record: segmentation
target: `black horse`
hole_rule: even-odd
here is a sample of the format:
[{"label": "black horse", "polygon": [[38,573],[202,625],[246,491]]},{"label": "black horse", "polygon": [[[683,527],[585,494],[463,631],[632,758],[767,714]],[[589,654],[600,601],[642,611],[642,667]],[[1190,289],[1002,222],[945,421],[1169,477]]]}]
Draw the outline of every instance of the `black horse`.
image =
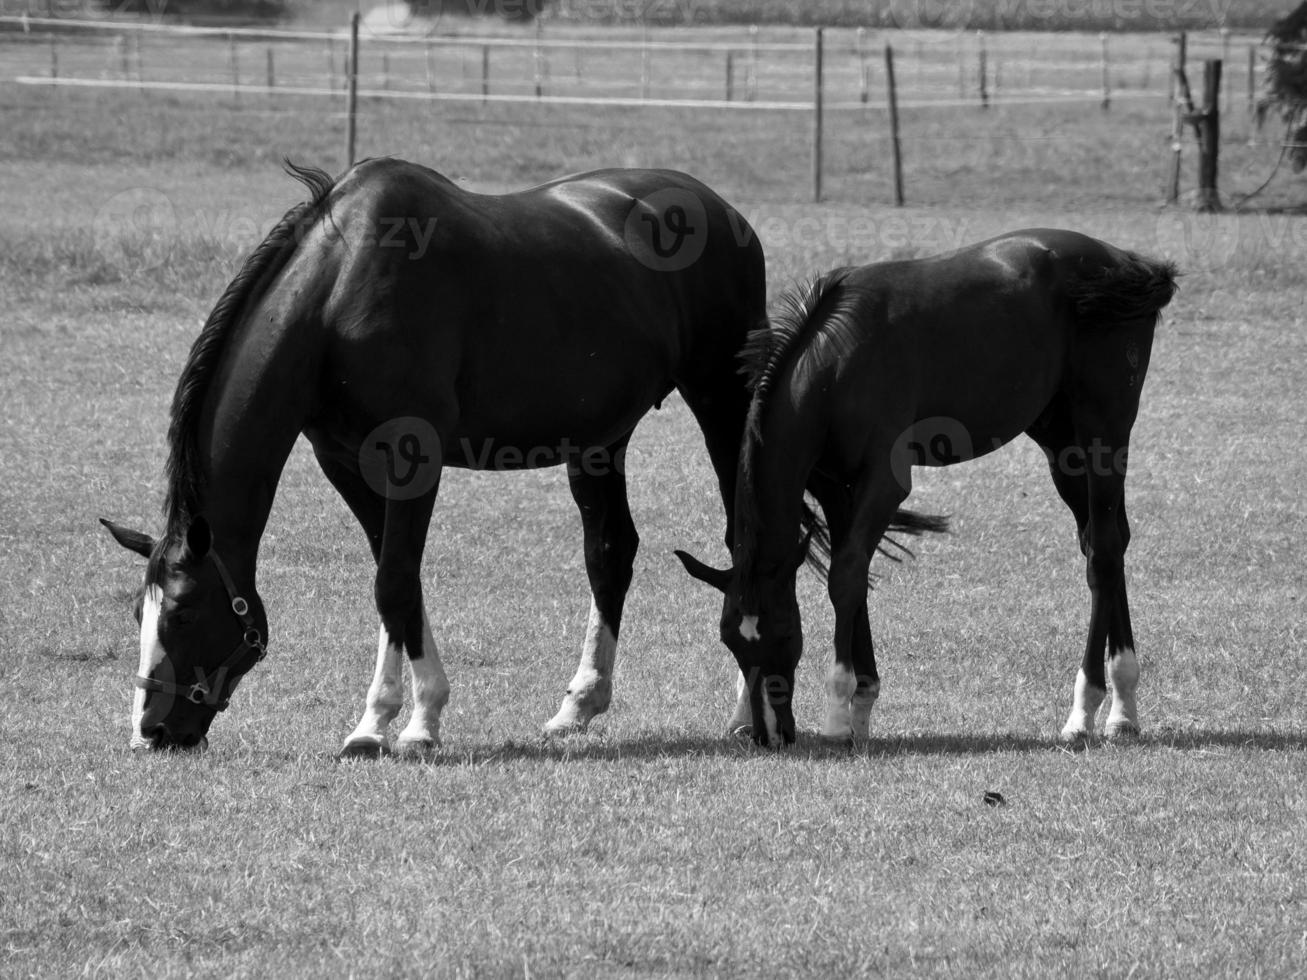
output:
[{"label": "black horse", "polygon": [[[835,613],[835,661],[827,679],[828,711],[822,734],[835,738],[865,737],[879,685],[867,612],[869,562],[911,484],[912,465],[945,465],[983,455],[1026,432],[1046,451],[1055,488],[1076,519],[1092,602],[1087,641],[1064,739],[1089,738],[1109,681],[1114,695],[1105,731],[1112,736],[1138,732],[1135,692],[1138,674],[1122,567],[1129,536],[1124,497],[1127,451],[1158,316],[1174,294],[1176,269],[1074,232],[1027,229],[942,256],[835,270],[782,297],[769,328],[752,334],[745,357],[754,393],[736,481],[734,568],[718,571],[679,551],[689,573],[725,592],[720,634],[748,679],[754,738],[763,744],[794,740],[792,693],[802,639],[794,576],[803,559],[829,560],[828,591]],[[806,488],[826,515],[822,523],[803,504]],[[942,519],[920,518],[914,530],[941,530]]]},{"label": "black horse", "polygon": [[469,193],[430,169],[397,160],[363,161],[334,182],[322,171],[290,167],[312,198],[290,210],[244,264],[215,307],[192,349],[172,400],[164,532],[160,540],[105,522],[121,544],[150,559],[138,611],[142,651],[134,709],[134,746],[198,746],[242,675],[264,655],[268,624],[255,585],[257,551],[283,466],[299,433],[309,436],[320,466],[362,524],[376,560],[375,599],[381,622],[378,660],[362,718],[342,753],[372,755],[388,749],[388,727],[402,706],[401,653],[408,654],[415,706],[397,747],[419,751],[434,746],[449,688],[424,609],[419,569],[442,466],[506,469],[565,464],[584,528],[584,555],[593,598],[580,664],[548,732],[579,730],[609,705],[616,641],[638,539],[629,510],[621,457],[637,421],[676,389],[702,429],[728,512],[726,544],[733,540],[729,508],[749,394],[736,359],[749,331],[766,319],[763,252],[749,224],[713,191],[684,173],[611,169],[567,178],[501,197]]}]

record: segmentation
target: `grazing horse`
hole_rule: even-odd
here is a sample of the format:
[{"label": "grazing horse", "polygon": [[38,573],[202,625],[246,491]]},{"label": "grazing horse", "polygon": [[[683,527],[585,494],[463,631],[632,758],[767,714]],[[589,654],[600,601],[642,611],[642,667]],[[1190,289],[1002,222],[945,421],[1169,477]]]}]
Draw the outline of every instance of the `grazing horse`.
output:
[{"label": "grazing horse", "polygon": [[[1159,314],[1174,294],[1176,269],[1075,232],[1039,229],[1015,232],[942,256],[835,270],[780,298],[769,327],[752,335],[744,355],[753,393],[736,483],[734,568],[720,571],[678,551],[689,573],[725,593],[720,632],[747,680],[755,740],[762,744],[794,741],[792,697],[802,638],[794,575],[804,559],[829,557],[828,591],[835,613],[835,659],[826,682],[828,708],[822,734],[834,738],[865,737],[879,685],[868,619],[868,568],[892,515],[910,492],[912,465],[944,466],[986,454],[1025,432],[1045,450],[1055,488],[1076,519],[1092,599],[1088,637],[1063,738],[1089,738],[1109,680],[1114,698],[1105,729],[1110,736],[1138,732],[1135,689],[1139,677],[1122,568],[1129,535],[1124,498],[1127,448]],[[817,499],[826,522],[803,509],[805,488]],[[940,530],[938,519],[919,518],[917,531]]]},{"label": "grazing horse", "polygon": [[246,261],[215,306],[190,353],[173,399],[168,437],[166,530],[160,539],[105,522],[119,543],[149,560],[139,604],[141,655],[133,713],[133,747],[198,747],[239,680],[265,654],[268,622],[256,589],[256,554],[283,466],[300,432],[308,437],[323,471],[362,525],[376,561],[375,600],[381,623],[378,656],[362,717],[341,754],[373,756],[389,749],[389,726],[403,704],[402,658],[406,654],[414,693],[414,711],[395,748],[420,752],[435,745],[449,688],[424,607],[419,569],[442,466],[508,470],[564,463],[583,524],[585,564],[593,596],[580,663],[548,732],[579,730],[609,705],[616,643],[639,537],[629,512],[622,458],[635,425],[673,390],[679,391],[701,427],[727,510],[726,542],[733,543],[731,501],[749,394],[736,360],[749,332],[766,320],[763,252],[749,224],[712,190],[685,174],[653,170],[607,170],[565,178],[516,194],[471,194],[430,169],[395,159],[361,162],[335,181],[318,170],[287,167],[312,192],[309,200],[291,209]]}]

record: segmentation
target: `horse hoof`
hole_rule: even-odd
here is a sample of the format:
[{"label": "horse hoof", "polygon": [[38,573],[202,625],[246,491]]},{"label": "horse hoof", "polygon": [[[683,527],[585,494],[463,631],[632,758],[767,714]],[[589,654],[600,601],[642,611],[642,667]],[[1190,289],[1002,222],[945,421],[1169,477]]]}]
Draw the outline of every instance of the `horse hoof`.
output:
[{"label": "horse hoof", "polygon": [[1065,727],[1060,734],[1060,739],[1063,745],[1071,749],[1081,749],[1088,748],[1092,741],[1092,733],[1085,729],[1079,728]]},{"label": "horse hoof", "polygon": [[571,720],[561,721],[554,719],[544,725],[542,729],[543,738],[564,738],[575,735],[583,735],[587,730],[587,725],[579,721]]},{"label": "horse hoof", "polygon": [[751,739],[753,731],[751,724],[745,724],[734,727],[728,731],[728,735],[740,739]]},{"label": "horse hoof", "polygon": [[1119,720],[1109,720],[1105,729],[1105,737],[1112,740],[1123,741],[1138,739],[1141,735],[1141,731],[1137,723],[1124,719]]},{"label": "horse hoof", "polygon": [[440,742],[433,738],[401,739],[396,744],[394,751],[396,756],[405,760],[416,761],[429,760],[435,756]]},{"label": "horse hoof", "polygon": [[379,740],[370,740],[360,739],[348,742],[343,746],[337,756],[337,761],[366,760],[377,760],[390,754],[390,749],[385,743]]}]

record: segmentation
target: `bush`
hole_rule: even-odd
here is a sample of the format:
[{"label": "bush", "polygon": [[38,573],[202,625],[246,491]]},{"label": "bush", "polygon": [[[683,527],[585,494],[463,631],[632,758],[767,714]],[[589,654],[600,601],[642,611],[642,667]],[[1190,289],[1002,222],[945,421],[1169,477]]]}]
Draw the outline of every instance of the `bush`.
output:
[{"label": "bush", "polygon": [[530,22],[541,14],[545,5],[545,0],[407,0],[408,6],[415,16],[436,19],[445,15],[462,16],[497,16],[511,22]]},{"label": "bush", "polygon": [[1289,148],[1288,157],[1296,174],[1307,168],[1307,1],[1295,10],[1274,24],[1267,33],[1266,42],[1271,48],[1266,75],[1266,94],[1258,103],[1259,122],[1272,112],[1278,114],[1285,123],[1289,142],[1295,144]]},{"label": "bush", "polygon": [[104,6],[110,11],[118,13],[134,13],[156,16],[172,17],[189,21],[207,20],[238,21],[274,21],[283,19],[289,14],[292,3],[288,0],[105,0]]}]

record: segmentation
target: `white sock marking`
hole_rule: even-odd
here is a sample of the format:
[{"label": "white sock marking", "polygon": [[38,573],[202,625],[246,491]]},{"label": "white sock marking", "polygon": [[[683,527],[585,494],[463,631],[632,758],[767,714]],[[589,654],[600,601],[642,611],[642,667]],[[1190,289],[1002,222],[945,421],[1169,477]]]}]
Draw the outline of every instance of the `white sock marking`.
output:
[{"label": "white sock marking", "polygon": [[403,683],[401,669],[402,645],[397,641],[393,641],[383,625],[379,631],[378,650],[374,676],[367,694],[364,713],[356,728],[346,740],[346,746],[356,742],[385,745],[388,738],[388,727],[403,705]]},{"label": "white sock marking", "polygon": [[578,666],[558,712],[545,726],[545,732],[554,734],[584,730],[593,717],[608,709],[611,698],[612,678],[616,656],[617,638],[592,598],[585,641]]},{"label": "white sock marking", "polygon": [[850,667],[836,662],[829,669],[826,681],[826,689],[828,702],[827,715],[822,734],[828,738],[846,739],[852,736],[852,719],[850,703],[857,686],[856,677]]},{"label": "white sock marking", "polygon": [[1107,735],[1138,733],[1139,729],[1136,689],[1139,677],[1139,666],[1137,657],[1132,647],[1123,647],[1108,659],[1107,672],[1112,695],[1112,703],[1106,725]]},{"label": "white sock marking", "polygon": [[[142,602],[139,663],[138,674],[142,677],[149,677],[151,673],[167,656],[159,636],[159,622],[163,594],[157,585],[151,585],[145,591]],[[150,744],[143,734],[142,728],[147,692],[138,686],[134,692],[132,715],[132,736],[130,742],[132,749]]]},{"label": "white sock marking", "polygon": [[773,706],[765,689],[761,696],[763,717],[767,732],[769,746],[779,748],[782,744],[778,729],[778,720]]},{"label": "white sock marking", "polygon": [[1083,669],[1078,670],[1073,697],[1073,705],[1067,721],[1062,731],[1062,737],[1067,740],[1090,737],[1093,733],[1096,714],[1105,696],[1105,692],[1090,685]]},{"label": "white sock marking", "polygon": [[749,701],[747,681],[742,671],[737,671],[735,687],[736,691],[736,703],[734,712],[727,726],[728,733],[734,733],[743,728],[750,728],[752,724],[752,716]]},{"label": "white sock marking", "polygon": [[410,677],[413,689],[413,710],[408,723],[399,736],[399,744],[424,748],[439,745],[440,715],[449,698],[450,688],[430,625],[429,619],[424,608],[423,656],[416,660],[409,658]]},{"label": "white sock marking", "polygon": [[855,739],[864,739],[869,737],[870,715],[880,693],[880,684],[877,680],[855,691],[851,700],[851,710],[852,734]]}]

